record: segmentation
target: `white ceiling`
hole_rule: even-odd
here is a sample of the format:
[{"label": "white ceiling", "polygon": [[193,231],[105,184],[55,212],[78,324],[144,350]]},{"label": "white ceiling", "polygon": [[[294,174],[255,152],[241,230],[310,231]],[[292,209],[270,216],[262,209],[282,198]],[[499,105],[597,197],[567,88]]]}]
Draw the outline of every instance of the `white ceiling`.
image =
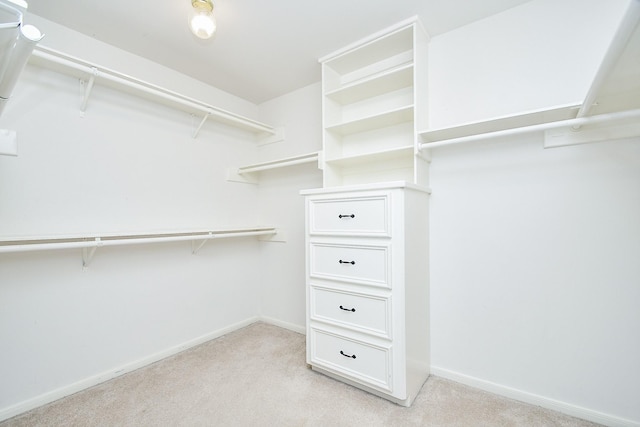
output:
[{"label": "white ceiling", "polygon": [[530,0],[300,0],[214,0],[218,30],[213,40],[201,41],[188,31],[187,20],[191,0],[29,0],[28,13],[32,13],[161,64],[252,102],[260,103],[320,80],[320,69],[317,59],[357,40],[417,14],[431,37],[524,3]]}]

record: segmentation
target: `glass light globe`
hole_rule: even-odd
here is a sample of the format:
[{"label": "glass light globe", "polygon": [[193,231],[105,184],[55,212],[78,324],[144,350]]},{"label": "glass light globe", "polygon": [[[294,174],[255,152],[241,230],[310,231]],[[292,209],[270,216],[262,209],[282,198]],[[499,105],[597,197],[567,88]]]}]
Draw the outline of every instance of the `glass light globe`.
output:
[{"label": "glass light globe", "polygon": [[22,26],[21,27],[21,31],[24,36],[28,39],[32,41],[39,41],[43,36],[41,33],[35,26],[31,25],[24,25]]},{"label": "glass light globe", "polygon": [[207,39],[212,37],[216,29],[216,22],[214,17],[212,13],[203,11],[192,16],[190,20],[190,27],[193,34],[202,39]]}]

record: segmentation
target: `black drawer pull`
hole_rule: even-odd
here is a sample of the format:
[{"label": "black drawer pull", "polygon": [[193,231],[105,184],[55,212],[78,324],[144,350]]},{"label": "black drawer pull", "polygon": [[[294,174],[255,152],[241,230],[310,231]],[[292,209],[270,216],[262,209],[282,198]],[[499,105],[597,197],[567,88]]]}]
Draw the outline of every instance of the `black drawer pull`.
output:
[{"label": "black drawer pull", "polygon": [[346,308],[341,305],[338,307],[342,310],[346,311],[355,312],[356,310],[355,308],[351,308],[351,309]]},{"label": "black drawer pull", "polygon": [[342,264],[350,264],[355,265],[355,261],[347,261],[339,260],[339,263]]},{"label": "black drawer pull", "polygon": [[356,355],[355,354],[353,355],[349,355],[345,353],[341,350],[340,353],[342,355],[349,358],[356,359]]},{"label": "black drawer pull", "polygon": [[355,218],[355,214],[346,214],[348,215],[339,214],[338,216],[340,219],[345,218]]}]

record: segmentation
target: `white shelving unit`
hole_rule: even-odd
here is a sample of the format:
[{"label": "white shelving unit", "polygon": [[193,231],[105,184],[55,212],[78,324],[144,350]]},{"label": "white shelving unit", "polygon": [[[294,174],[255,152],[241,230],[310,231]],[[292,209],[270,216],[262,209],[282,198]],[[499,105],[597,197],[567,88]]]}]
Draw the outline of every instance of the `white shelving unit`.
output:
[{"label": "white shelving unit", "polygon": [[156,102],[196,115],[202,115],[202,120],[193,134],[194,139],[207,120],[212,120],[242,129],[260,136],[267,137],[275,135],[277,131],[271,126],[217,107],[187,96],[102,66],[97,65],[81,59],[53,49],[38,45],[34,51],[30,60],[32,64],[49,68],[59,72],[69,74],[85,81],[85,92],[79,111],[84,112],[95,84],[99,83],[113,87],[125,92],[149,98]]},{"label": "white shelving unit", "polygon": [[428,37],[415,17],[375,34],[321,59],[323,78],[323,157],[319,160],[323,171],[323,188],[301,191],[306,198],[307,294],[307,361],[313,369],[402,405],[409,406],[429,374],[428,227],[428,163],[419,153],[416,129],[426,125]]},{"label": "white shelving unit", "polygon": [[426,115],[427,65],[426,61],[428,37],[417,19],[410,19],[321,59],[323,79],[323,138],[324,156],[321,166],[324,171],[324,186],[328,187],[400,180],[427,186],[428,164],[420,157],[414,155],[417,151],[416,128],[420,127]]}]

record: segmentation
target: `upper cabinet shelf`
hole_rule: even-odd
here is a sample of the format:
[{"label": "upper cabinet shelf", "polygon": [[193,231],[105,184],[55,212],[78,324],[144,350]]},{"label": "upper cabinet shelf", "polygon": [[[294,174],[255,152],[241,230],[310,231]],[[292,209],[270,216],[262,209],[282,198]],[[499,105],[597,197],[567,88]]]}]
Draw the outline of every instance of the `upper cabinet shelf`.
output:
[{"label": "upper cabinet shelf", "polygon": [[327,126],[326,130],[342,135],[349,135],[362,132],[374,130],[413,121],[413,105],[411,105],[374,114],[357,119],[348,121],[341,123]]},{"label": "upper cabinet shelf", "polygon": [[32,63],[50,68],[57,71],[73,75],[86,81],[84,98],[80,106],[81,112],[85,109],[93,87],[96,82],[115,87],[121,91],[152,99],[155,102],[197,115],[202,115],[202,121],[193,136],[195,137],[202,126],[209,119],[266,137],[275,134],[276,130],[271,126],[217,107],[173,91],[127,75],[83,60],[49,48],[38,46],[34,51],[31,58]]},{"label": "upper cabinet shelf", "polygon": [[360,166],[370,166],[377,163],[385,163],[388,165],[401,159],[408,160],[410,165],[414,150],[413,146],[404,146],[406,147],[401,147],[370,152],[358,155],[359,154],[347,155],[334,159],[328,158],[324,159],[325,164],[329,164],[341,167]]},{"label": "upper cabinet shelf", "polygon": [[388,71],[413,63],[413,33],[405,28],[401,28],[381,37],[375,37],[370,41],[356,46],[352,45],[319,60],[323,65],[323,81],[325,94],[371,79]]},{"label": "upper cabinet shelf", "polygon": [[411,61],[362,79],[342,86],[326,93],[325,96],[341,104],[347,104],[352,103],[407,87],[411,87],[413,83],[413,65]]}]

